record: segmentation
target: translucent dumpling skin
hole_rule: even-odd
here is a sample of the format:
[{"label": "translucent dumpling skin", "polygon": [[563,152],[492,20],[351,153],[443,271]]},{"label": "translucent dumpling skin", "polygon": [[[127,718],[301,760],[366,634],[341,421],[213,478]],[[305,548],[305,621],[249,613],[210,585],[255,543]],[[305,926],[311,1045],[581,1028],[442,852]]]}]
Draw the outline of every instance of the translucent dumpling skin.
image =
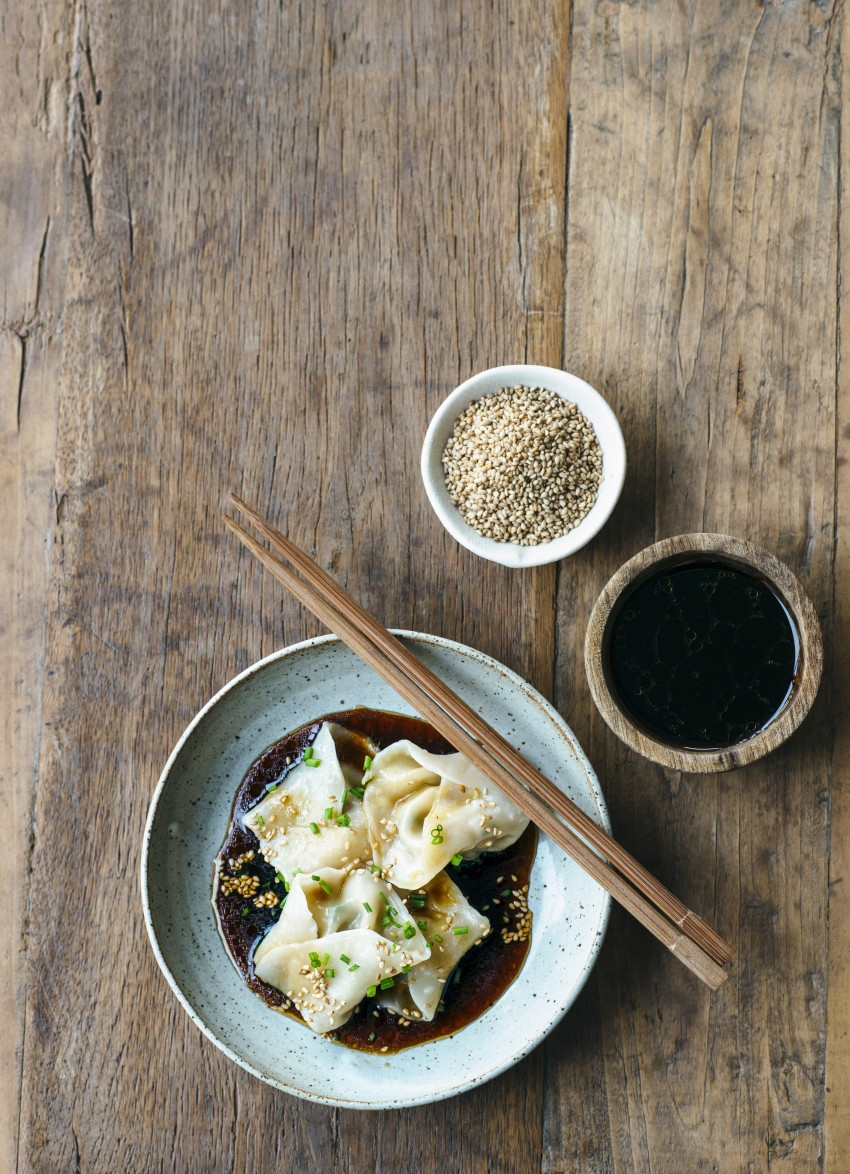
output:
[{"label": "translucent dumpling skin", "polygon": [[373,857],[393,883],[403,888],[414,888],[429,882],[458,854],[471,857],[482,851],[500,851],[516,841],[529,823],[528,817],[490,783],[462,754],[435,755],[406,740],[391,744],[375,756],[362,804]]}]

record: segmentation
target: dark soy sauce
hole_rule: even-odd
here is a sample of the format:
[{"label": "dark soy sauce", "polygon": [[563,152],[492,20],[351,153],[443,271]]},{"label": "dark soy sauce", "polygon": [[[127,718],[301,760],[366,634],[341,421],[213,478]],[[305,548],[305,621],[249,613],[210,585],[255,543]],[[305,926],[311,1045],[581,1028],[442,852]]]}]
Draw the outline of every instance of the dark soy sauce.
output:
[{"label": "dark soy sauce", "polygon": [[[502,931],[512,937],[520,914],[502,895],[503,890],[528,886],[537,844],[537,830],[531,823],[514,845],[499,853],[483,853],[477,860],[446,867],[447,873],[475,908],[484,912],[491,922],[491,933],[462,957],[444,989],[441,1008],[432,1022],[414,1021],[402,1027],[396,1017],[365,998],[351,1019],[334,1033],[335,1040],[353,1049],[391,1053],[456,1032],[481,1015],[506,991],[521,969],[531,944],[528,939],[504,941]],[[433,753],[449,753],[454,748],[429,725],[418,718],[361,708],[323,716],[289,734],[265,750],[249,769],[236,795],[231,824],[219,857],[224,862],[253,849],[255,856],[241,871],[258,876],[261,883],[260,893],[271,891],[283,902],[287,895],[273,868],[259,854],[259,840],[239,819],[267,793],[269,786],[282,784],[287,774],[298,764],[325,720],[346,728],[335,749],[341,762],[362,768],[364,754],[405,737]],[[233,961],[246,984],[272,1008],[284,1011],[289,1000],[255,975],[253,965],[253,949],[279,916],[280,909],[259,908],[235,893],[226,895],[216,886],[213,896],[220,930]],[[301,1022],[295,1010],[285,1011]]]},{"label": "dark soy sauce", "polygon": [[664,569],[638,585],[622,602],[612,621],[607,649],[611,675],[621,703],[648,732],[671,743],[690,749],[718,749],[746,740],[764,728],[783,709],[792,691],[797,670],[799,645],[796,629],[782,601],[765,582],[725,564],[703,560]]}]

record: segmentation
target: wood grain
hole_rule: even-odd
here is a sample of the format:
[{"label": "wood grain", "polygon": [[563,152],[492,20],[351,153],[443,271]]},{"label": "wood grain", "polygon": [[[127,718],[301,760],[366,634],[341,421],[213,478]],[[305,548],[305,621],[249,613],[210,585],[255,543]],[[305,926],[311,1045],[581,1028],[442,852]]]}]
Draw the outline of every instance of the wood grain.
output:
[{"label": "wood grain", "polygon": [[[0,1011],[0,1142],[19,1171],[226,1171],[639,1173],[843,1170],[850,1147],[848,1104],[847,796],[848,592],[846,490],[847,375],[839,361],[848,232],[839,177],[847,20],[838,2],[544,0],[484,5],[346,0],[244,7],[227,1],[3,0],[0,208],[4,233],[0,371],[2,533],[13,537],[0,578],[11,691],[1,697],[4,821],[0,865],[7,898]],[[387,624],[441,632],[499,657],[556,700],[598,769],[618,838],[682,898],[735,938],[736,975],[711,998],[626,919],[615,915],[598,966],[575,1008],[541,1049],[489,1085],[443,1104],[395,1114],[348,1114],[283,1097],[236,1069],[189,1023],[158,974],[141,925],[137,859],[147,802],[168,751],[197,708],[238,669],[319,627],[234,550],[217,521],[227,488],[240,489]],[[595,595],[625,558],[655,540],[690,529],[729,532],[771,549],[803,581],[823,624],[827,667],[821,694],[799,732],[767,761],[711,779],[670,773],[622,748],[592,708],[581,662],[584,631]],[[565,564],[519,573],[477,560],[446,537],[428,508],[416,468],[425,423],[444,394],[477,369],[520,359],[569,368],[605,393],[624,425],[630,468],[621,504],[598,539]]]},{"label": "wood grain", "polygon": [[[684,986],[665,958],[640,949],[630,926],[615,917],[594,981],[595,1030],[566,1023],[547,1057],[547,1119],[569,1102],[596,1104],[592,1149],[580,1149],[572,1133],[547,1132],[546,1170],[811,1170],[823,1159],[829,768],[829,682],[797,735],[771,757],[740,771],[710,778],[670,773],[623,748],[589,705],[580,666],[580,640],[595,595],[624,558],[660,538],[692,530],[719,531],[755,541],[789,564],[812,598],[831,641],[837,248],[838,10],[829,5],[599,4],[575,6],[571,46],[571,120],[565,364],[607,394],[622,422],[631,464],[620,507],[600,537],[575,564],[572,584],[559,595],[559,705],[589,751],[612,806],[614,833],[637,857],[710,920],[728,930],[739,951],[735,975],[711,1000]],[[605,1096],[599,1094],[599,1059],[588,1052],[602,1041]]]}]

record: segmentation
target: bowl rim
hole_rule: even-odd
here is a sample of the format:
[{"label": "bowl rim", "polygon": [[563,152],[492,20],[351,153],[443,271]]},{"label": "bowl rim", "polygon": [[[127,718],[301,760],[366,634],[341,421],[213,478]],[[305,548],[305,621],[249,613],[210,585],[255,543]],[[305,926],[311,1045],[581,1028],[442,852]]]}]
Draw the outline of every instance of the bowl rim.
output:
[{"label": "bowl rim", "polygon": [[[444,1100],[470,1090],[493,1079],[515,1065],[543,1042],[570,1010],[584,987],[597,961],[607,932],[612,902],[611,895],[603,891],[601,911],[590,951],[569,1000],[553,1017],[543,1032],[528,1046],[520,1047],[517,1053],[483,1074],[424,1098],[415,1098],[403,1104],[376,1102],[345,1102],[331,1095],[307,1092],[286,1083],[245,1059],[219,1037],[197,1012],[170,969],[159,942],[150,905],[148,879],[148,854],[158,805],[173,768],[189,738],[211,710],[231,691],[272,663],[308,648],[328,643],[344,643],[335,634],[325,634],[303,640],[277,650],[253,663],[226,683],[194,716],[181,735],[167,759],[150,801],[143,834],[139,876],[145,926],[156,961],[172,992],[197,1028],[232,1061],[255,1077],[285,1093],[322,1105],[370,1111],[412,1107]],[[610,835],[611,823],[607,805],[596,773],[566,720],[542,694],[516,673],[489,655],[461,642],[423,632],[392,628],[391,632],[398,637],[432,644],[468,655],[493,668],[534,701],[568,742],[584,772],[602,826]]]},{"label": "bowl rim", "polygon": [[[607,522],[621,495],[626,473],[626,449],[619,421],[605,398],[586,381],[566,370],[533,364],[507,364],[486,369],[471,376],[455,388],[441,403],[430,420],[423,442],[420,463],[422,479],[430,504],[447,532],[464,547],[490,561],[514,568],[544,565],[570,556],[590,542]],[[452,425],[468,404],[497,390],[483,390],[482,385],[505,380],[499,386],[509,386],[519,382],[541,386],[578,405],[584,414],[592,413],[594,426],[602,449],[604,479],[610,478],[603,502],[598,499],[583,520],[571,531],[546,543],[526,547],[513,543],[497,542],[480,534],[466,522],[448,497],[441,465],[442,450],[448,437],[441,437],[448,417]],[[596,424],[604,422],[608,438],[602,443]]]},{"label": "bowl rim", "polygon": [[[637,553],[615,572],[600,593],[591,612],[585,636],[585,670],[593,700],[606,723],[625,744],[652,761],[673,769],[691,773],[724,772],[755,761],[782,744],[797,729],[811,708],[820,683],[823,661],[822,633],[814,606],[799,580],[788,567],[768,551],[754,543],[725,534],[692,532],[662,540]],[[682,749],[653,736],[628,713],[611,688],[603,651],[610,624],[624,593],[666,565],[674,565],[692,555],[705,556],[716,555],[765,580],[778,595],[793,617],[800,643],[798,673],[790,697],[776,717],[751,738],[721,749]]]}]

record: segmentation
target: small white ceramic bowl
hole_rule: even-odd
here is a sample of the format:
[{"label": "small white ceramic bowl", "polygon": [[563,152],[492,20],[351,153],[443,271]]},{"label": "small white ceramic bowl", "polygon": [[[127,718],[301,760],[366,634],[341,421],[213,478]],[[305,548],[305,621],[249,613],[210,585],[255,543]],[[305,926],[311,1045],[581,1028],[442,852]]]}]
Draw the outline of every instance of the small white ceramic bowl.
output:
[{"label": "small white ceramic bowl", "polygon": [[[603,397],[587,383],[568,372],[543,366],[519,364],[494,367],[471,377],[447,397],[433,417],[426,433],[421,458],[421,470],[425,489],[433,509],[448,532],[462,545],[484,558],[511,567],[527,567],[554,562],[574,554],[596,535],[613,511],[623,487],[626,465],[625,445],[617,418]],[[450,499],[443,472],[442,455],[458,417],[474,401],[497,392],[504,387],[518,385],[544,388],[575,404],[593,426],[603,454],[603,477],[595,503],[580,524],[566,534],[547,543],[531,546],[496,541],[481,535],[465,521]]]}]

